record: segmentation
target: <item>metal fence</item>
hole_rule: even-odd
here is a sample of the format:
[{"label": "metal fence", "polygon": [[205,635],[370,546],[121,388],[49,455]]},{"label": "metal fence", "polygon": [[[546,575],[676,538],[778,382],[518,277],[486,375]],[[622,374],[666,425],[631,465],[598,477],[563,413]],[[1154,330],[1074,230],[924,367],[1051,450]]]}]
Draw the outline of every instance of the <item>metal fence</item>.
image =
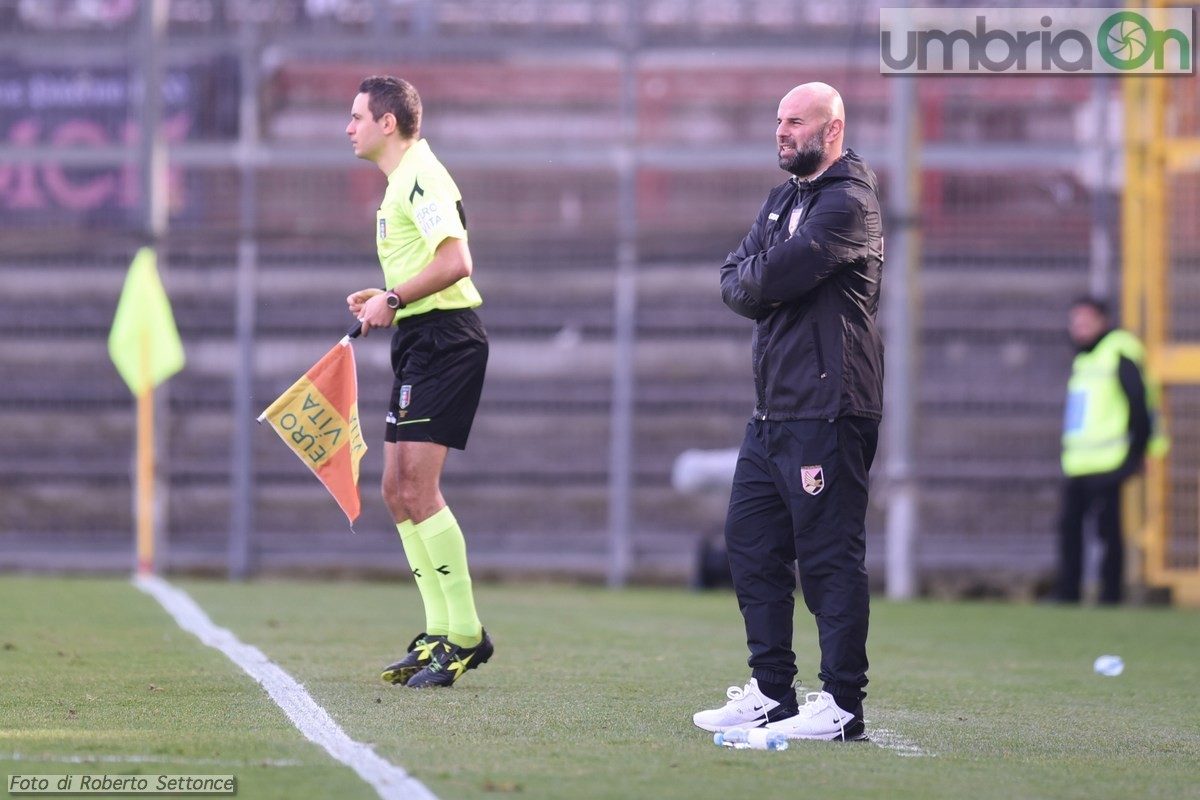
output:
[{"label": "metal fence", "polygon": [[[900,297],[880,321],[910,364],[889,404],[911,401],[912,421],[877,461],[870,524],[871,564],[882,577],[887,506],[901,486],[916,498],[914,559],[923,588],[957,582],[957,592],[1035,586],[1051,569],[1061,399],[1071,356],[1063,331],[1067,300],[1088,289],[1116,290],[1113,154],[1120,135],[1107,121],[1119,94],[1106,79],[942,78],[911,84],[907,95],[877,72],[878,3],[574,0],[498,3],[469,0],[181,0],[129,3],[0,2],[0,230],[5,291],[0,299],[0,454],[0,568],[125,569],[132,563],[132,401],[108,360],[104,344],[124,272],[137,245],[155,240],[189,360],[162,395],[160,566],[174,570],[403,572],[403,557],[375,488],[388,375],[386,343],[358,344],[361,413],[370,450],[363,464],[364,513],[353,535],[316,481],[253,417],[321,355],[346,327],[342,297],[379,280],[370,227],[384,184],[376,169],[355,160],[342,133],[359,79],[382,71],[406,76],[423,93],[426,136],[463,189],[493,355],[479,419],[468,452],[451,456],[444,485],[482,575],[563,574],[614,581],[691,578],[698,543],[720,531],[723,494],[683,495],[670,482],[673,460],[686,449],[735,447],[752,403],[747,326],[721,307],[716,268],[743,235],[778,172],[771,147],[777,101],[791,86],[810,79],[831,82],[847,99],[849,143],[874,165],[883,182],[889,243],[916,234],[919,261],[887,275],[884,290]],[[165,221],[154,227],[150,174],[156,152],[145,130],[159,130],[165,142]],[[920,124],[919,149],[899,148],[895,126],[901,110]],[[922,203],[912,209],[895,190],[900,170],[918,172]],[[897,307],[916,322],[907,339]]]}]

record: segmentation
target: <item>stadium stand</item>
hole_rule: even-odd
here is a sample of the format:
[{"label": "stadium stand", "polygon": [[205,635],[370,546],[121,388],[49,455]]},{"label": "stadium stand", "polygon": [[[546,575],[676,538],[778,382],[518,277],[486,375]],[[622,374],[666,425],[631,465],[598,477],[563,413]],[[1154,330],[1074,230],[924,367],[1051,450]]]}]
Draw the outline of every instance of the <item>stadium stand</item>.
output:
[{"label": "stadium stand", "polygon": [[[429,3],[315,3],[330,13],[309,13],[303,4],[266,33],[256,124],[267,152],[315,154],[311,165],[283,159],[256,167],[257,219],[242,219],[236,150],[204,151],[203,145],[235,141],[240,125],[226,95],[237,90],[235,3],[207,20],[175,17],[171,30],[199,66],[191,74],[196,97],[182,103],[181,161],[172,165],[172,233],[163,248],[164,278],[187,350],[188,366],[164,391],[165,565],[173,571],[224,571],[229,527],[237,240],[250,227],[258,252],[254,403],[261,410],[329,347],[347,326],[342,300],[348,291],[379,281],[369,229],[383,181],[351,158],[342,133],[354,86],[370,71],[400,71],[422,90],[430,138],[463,187],[493,352],[480,419],[467,455],[451,455],[445,483],[481,571],[489,577],[556,574],[591,580],[605,576],[614,335],[613,268],[621,213],[615,150],[621,143],[622,2],[444,3],[432,19]],[[886,188],[887,87],[870,58],[869,4],[819,5],[827,19],[797,3],[644,2],[636,82],[637,292],[632,530],[635,580],[687,581],[699,541],[720,527],[722,496],[684,496],[670,486],[671,464],[685,449],[733,447],[752,402],[748,363],[749,327],[720,307],[715,268],[738,241],[768,187],[779,180],[770,147],[775,102],[797,79],[797,69],[756,51],[755,41],[776,48],[798,31],[837,60],[804,76],[837,83],[850,100],[855,147],[874,159]],[[1071,357],[1062,331],[1064,302],[1087,287],[1092,197],[1072,165],[1016,172],[992,167],[981,164],[923,171],[917,467],[921,496],[918,562],[928,584],[963,593],[1033,593],[1050,568],[1062,383]],[[0,568],[124,570],[131,564],[133,403],[108,360],[105,340],[129,258],[139,242],[136,201],[73,208],[50,195],[50,169],[25,173],[47,197],[43,207],[20,209],[0,159],[0,204],[14,212],[4,226],[6,292],[0,300],[0,426]],[[352,534],[334,503],[267,428],[254,431],[256,571],[399,573],[405,567],[377,494],[378,451],[363,461],[364,512]],[[946,79],[921,85],[921,115],[925,141],[973,147],[1052,147],[1071,135],[1088,92],[1079,81],[1039,79],[1035,98],[1002,78],[980,85]],[[387,345],[373,338],[356,345],[367,446],[379,448]],[[379,6],[412,53],[363,59],[349,50],[357,32],[382,48],[371,27]],[[877,469],[871,560],[879,568],[886,484]],[[106,176],[112,168],[73,166],[63,173],[73,186]],[[64,312],[46,309],[48,287],[82,296]],[[20,114],[8,110],[1,130],[12,142]],[[9,75],[15,80],[39,67],[28,62]],[[113,67],[114,54],[104,52],[96,69]]]}]

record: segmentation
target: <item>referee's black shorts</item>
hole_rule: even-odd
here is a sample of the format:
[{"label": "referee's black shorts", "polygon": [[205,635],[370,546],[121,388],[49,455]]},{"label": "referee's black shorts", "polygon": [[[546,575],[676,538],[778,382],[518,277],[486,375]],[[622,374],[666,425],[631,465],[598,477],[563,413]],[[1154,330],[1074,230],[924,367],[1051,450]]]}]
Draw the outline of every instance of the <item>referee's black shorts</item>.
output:
[{"label": "referee's black shorts", "polygon": [[392,337],[391,356],[394,378],[386,425],[385,442],[433,442],[461,450],[465,448],[481,396],[489,350],[487,335],[477,315],[470,309],[435,311],[400,320]]}]

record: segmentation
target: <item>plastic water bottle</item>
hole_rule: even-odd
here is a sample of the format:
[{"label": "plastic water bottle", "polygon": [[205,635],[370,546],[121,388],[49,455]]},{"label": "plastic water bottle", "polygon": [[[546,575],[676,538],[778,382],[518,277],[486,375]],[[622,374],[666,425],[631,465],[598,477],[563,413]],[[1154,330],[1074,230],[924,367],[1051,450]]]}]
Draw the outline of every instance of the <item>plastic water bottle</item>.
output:
[{"label": "plastic water bottle", "polygon": [[757,728],[733,728],[723,732],[718,732],[714,734],[713,740],[715,744],[736,749],[748,749],[782,751],[788,749],[788,740],[785,734],[759,727]]},{"label": "plastic water bottle", "polygon": [[1102,655],[1095,660],[1094,665],[1094,671],[1098,674],[1106,676],[1118,676],[1124,671],[1124,664],[1121,656],[1111,655]]}]

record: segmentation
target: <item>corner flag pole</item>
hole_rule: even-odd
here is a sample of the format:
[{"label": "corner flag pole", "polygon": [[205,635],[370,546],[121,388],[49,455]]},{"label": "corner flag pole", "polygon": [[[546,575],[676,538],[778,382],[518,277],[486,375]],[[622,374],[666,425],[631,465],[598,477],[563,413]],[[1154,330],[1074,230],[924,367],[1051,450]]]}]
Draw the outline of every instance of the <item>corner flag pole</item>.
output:
[{"label": "corner flag pole", "polygon": [[[154,452],[154,383],[147,378],[137,399],[136,483],[137,487],[136,521],[137,551],[137,572],[139,576],[148,576],[154,573],[154,493],[155,475]],[[140,358],[143,374],[149,377],[151,358],[151,334],[149,330],[142,330],[140,338]]]},{"label": "corner flag pole", "polygon": [[157,386],[181,370],[185,363],[185,355],[168,299],[157,271],[154,248],[144,247],[134,257],[118,302],[108,342],[109,353],[118,372],[136,401],[136,432],[133,486],[136,539],[136,569],[138,574],[145,575],[154,572],[157,521],[160,506],[156,501],[155,493],[165,493],[157,484],[155,404],[163,400],[166,395],[155,396]]}]

